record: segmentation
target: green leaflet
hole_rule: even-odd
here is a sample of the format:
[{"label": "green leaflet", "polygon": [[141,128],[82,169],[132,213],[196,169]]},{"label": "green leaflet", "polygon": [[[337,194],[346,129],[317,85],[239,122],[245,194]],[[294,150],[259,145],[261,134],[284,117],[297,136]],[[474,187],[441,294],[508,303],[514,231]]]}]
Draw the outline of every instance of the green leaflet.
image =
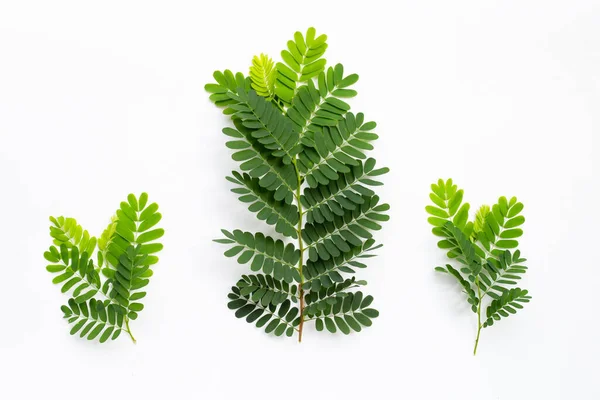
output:
[{"label": "green leaflet", "polygon": [[357,91],[348,88],[357,82],[359,78],[357,74],[344,75],[344,69],[341,63],[320,73],[316,84],[310,79],[306,85],[300,87],[291,105],[287,110],[287,116],[295,124],[304,145],[310,147],[315,147],[314,136],[320,133],[324,127],[335,127],[344,117],[350,109],[350,105],[343,100],[357,96]]},{"label": "green leaflet", "polygon": [[[437,236],[447,237],[443,231],[443,226],[449,221],[466,234],[469,235],[473,228],[473,224],[468,221],[470,207],[469,203],[462,203],[464,191],[453,184],[452,179],[448,179],[445,183],[441,178],[438,182],[431,185],[432,190],[429,197],[434,204],[426,206],[426,210],[430,215],[428,222],[435,227],[431,231]],[[451,248],[450,244],[445,238],[438,242],[438,247],[444,249]],[[452,259],[455,255],[452,251],[448,251],[448,256]]]},{"label": "green leaflet", "polygon": [[144,193],[137,200],[133,195],[128,195],[128,201],[121,202],[120,206],[116,213],[115,230],[114,234],[111,238],[106,259],[108,263],[102,270],[103,274],[112,279],[113,272],[119,263],[121,256],[132,246],[141,245],[141,252],[148,255],[147,260],[147,265],[152,265],[158,263],[158,258],[155,254],[162,250],[163,246],[156,241],[164,235],[164,229],[155,227],[163,217],[158,211],[158,205],[155,203],[148,203],[148,195]]},{"label": "green leaflet", "polygon": [[293,203],[293,193],[297,189],[298,185],[296,174],[294,168],[291,164],[284,164],[280,158],[274,157],[269,153],[272,153],[251,136],[251,131],[245,127],[240,121],[234,119],[234,124],[237,129],[229,128],[224,128],[223,133],[235,139],[226,143],[227,147],[233,150],[232,159],[236,161],[241,162],[240,169],[247,172],[250,177],[258,179],[259,186],[273,192],[273,198],[278,201],[284,201],[288,204]]},{"label": "green leaflet", "polygon": [[[295,281],[300,282],[300,276],[296,266],[300,257],[300,251],[296,249],[294,245],[290,243],[286,245],[282,240],[274,240],[271,236],[266,236],[261,233],[254,234],[237,230],[230,232],[222,230],[223,233],[233,246],[223,254],[228,257],[238,256],[237,260],[239,264],[251,263],[250,270],[257,271],[261,270],[266,274],[272,275],[275,279],[289,283]],[[224,241],[219,241],[222,243],[228,243]]]},{"label": "green leaflet", "polygon": [[248,91],[251,86],[250,78],[245,77],[241,72],[235,73],[235,74],[229,70],[222,71],[215,71],[213,75],[215,83],[210,83],[205,85],[205,90],[212,94],[208,97],[217,107],[224,107],[223,114],[230,115],[236,112],[230,105],[237,102],[228,96],[237,93],[238,88],[243,88],[243,90]]},{"label": "green leaflet", "polygon": [[449,252],[458,261],[465,266],[460,271],[468,275],[470,281],[474,282],[481,272],[482,266],[481,251],[476,244],[472,243],[462,230],[461,230],[451,222],[449,220],[442,228],[442,232],[446,235],[447,241],[453,246]]},{"label": "green leaflet", "polygon": [[94,297],[84,302],[78,303],[72,299],[69,300],[68,305],[62,307],[63,316],[72,326],[70,333],[72,335],[78,334],[82,338],[86,338],[90,340],[98,339],[102,344],[108,340],[116,340],[124,329],[124,318],[122,313],[119,308],[108,300],[102,301],[97,301]]},{"label": "green leaflet", "polygon": [[347,289],[352,288],[359,287],[366,284],[366,282],[360,281],[356,281],[356,277],[353,277],[327,287],[323,287],[319,290],[311,290],[306,296],[306,301],[307,305],[305,309],[306,315],[312,317],[320,314],[331,306],[340,302],[349,295]]},{"label": "green leaflet", "polygon": [[277,76],[277,71],[275,68],[275,64],[271,58],[263,54],[259,56],[254,56],[250,70],[251,86],[256,92],[260,96],[271,99],[275,97],[275,83]]},{"label": "green leaflet", "polygon": [[484,231],[487,217],[490,212],[490,207],[487,205],[482,205],[477,212],[473,224],[473,228],[472,233],[473,239],[476,239],[478,234]]},{"label": "green leaflet", "polygon": [[497,204],[492,205],[491,212],[487,213],[482,231],[477,233],[477,238],[488,252],[491,252],[497,259],[506,249],[514,249],[518,247],[518,243],[517,239],[522,236],[523,232],[520,226],[525,222],[525,218],[520,214],[523,209],[523,204],[517,201],[516,197],[512,197],[509,202],[506,197],[500,197]]},{"label": "green leaflet", "polygon": [[44,256],[46,260],[52,263],[46,267],[47,271],[53,273],[59,273],[53,279],[53,284],[61,284],[61,292],[65,293],[72,290],[73,296],[73,300],[77,303],[84,302],[96,295],[101,289],[101,282],[99,274],[94,265],[87,252],[79,253],[79,249],[75,246],[69,247],[63,243],[58,250],[55,246],[51,246]]},{"label": "green leaflet", "polygon": [[230,292],[228,307],[235,311],[235,315],[277,336],[297,334],[301,342],[304,324],[313,321],[317,328],[346,334],[370,325],[379,312],[369,307],[373,298],[355,290],[366,283],[350,275],[367,266],[365,262],[381,244],[376,245],[373,235],[388,218],[389,205],[381,202],[373,189],[383,184],[379,179],[390,169],[375,166],[376,162],[368,153],[374,149],[376,123],[366,120],[363,113],[354,113],[347,101],[358,94],[351,88],[358,80],[358,74],[346,74],[341,63],[327,68],[323,55],[328,46],[325,35],[317,36],[314,28],[309,28],[305,35],[297,32],[281,54],[282,60],[276,63],[265,54],[253,57],[248,76],[228,70],[213,73],[216,83],[205,85],[212,101],[231,117],[232,126],[222,129],[229,138],[226,144],[241,171],[234,171],[226,178],[235,186],[231,189],[255,216],[271,227],[269,234],[222,230],[224,236],[214,242],[226,245],[225,256],[247,265],[255,274],[243,276]]},{"label": "green leaflet", "polygon": [[297,92],[297,88],[301,83],[306,82],[319,75],[324,69],[326,64],[326,60],[322,58],[328,46],[326,42],[328,36],[324,35],[316,36],[316,30],[312,27],[307,30],[306,35],[302,35],[299,31],[294,34],[294,39],[287,42],[287,49],[281,52],[282,62],[277,62],[277,77],[275,89],[277,95],[284,103],[291,104]]},{"label": "green leaflet", "polygon": [[363,195],[363,202],[360,207],[345,212],[343,216],[335,216],[332,222],[327,221],[321,224],[307,224],[303,230],[302,235],[306,243],[310,261],[327,260],[337,257],[345,252],[350,251],[351,246],[362,246],[365,240],[373,238],[371,231],[381,229],[380,222],[389,220],[389,216],[383,213],[389,209],[389,205],[385,204],[378,205],[379,196],[368,197]]},{"label": "green leaflet", "polygon": [[360,207],[365,202],[363,196],[372,197],[375,193],[366,186],[379,186],[383,184],[375,178],[388,172],[389,168],[374,169],[375,165],[375,160],[369,157],[364,164],[360,161],[347,172],[340,176],[337,180],[331,181],[327,184],[319,185],[315,188],[305,188],[304,193],[301,197],[301,201],[305,209],[307,222],[311,223],[315,222],[321,224],[326,221],[333,222],[336,216],[343,216],[347,210],[351,211]]},{"label": "green leaflet", "polygon": [[484,269],[480,275],[480,287],[483,292],[483,296],[488,295],[493,299],[497,299],[508,290],[505,286],[513,286],[517,284],[517,281],[521,279],[521,275],[527,271],[527,267],[523,264],[527,259],[521,258],[519,249],[513,253],[508,250],[504,250],[497,258],[489,258],[484,265]]},{"label": "green leaflet", "polygon": [[319,259],[316,261],[307,261],[303,271],[305,279],[303,286],[305,290],[318,291],[322,288],[328,288],[337,283],[343,282],[344,279],[341,273],[353,274],[359,269],[368,267],[360,260],[376,256],[369,253],[383,246],[381,245],[375,245],[374,239],[369,239],[361,246],[354,246],[348,251],[328,260]]},{"label": "green leaflet", "polygon": [[264,306],[272,305],[276,306],[282,303],[289,298],[293,303],[297,303],[297,286],[280,280],[275,279],[269,275],[255,274],[257,275],[243,275],[236,285],[240,290],[240,295],[248,296],[251,300]]},{"label": "green leaflet", "polygon": [[484,323],[484,327],[492,326],[494,322],[507,317],[511,314],[515,314],[517,310],[523,308],[522,303],[528,303],[532,297],[528,295],[528,291],[517,288],[513,288],[503,293],[501,297],[492,301],[486,311],[487,320]]},{"label": "green leaflet", "polygon": [[230,300],[227,307],[232,310],[236,310],[235,315],[238,318],[245,318],[248,323],[253,323],[260,328],[264,328],[266,333],[272,333],[277,336],[285,335],[290,337],[298,330],[299,320],[297,318],[299,311],[297,307],[291,307],[291,302],[288,298],[276,306],[271,302],[264,306],[262,300],[252,300],[252,293],[242,294],[239,287],[233,286],[228,297]]},{"label": "green leaflet", "polygon": [[[457,269],[448,263],[445,267],[436,267],[435,270],[453,276],[462,287],[473,312],[477,314],[478,327],[474,350],[476,354],[482,328],[492,326],[494,322],[514,314],[531,299],[526,290],[514,286],[527,269],[518,247],[518,239],[524,233],[520,227],[526,219],[521,215],[524,206],[514,196],[509,200],[505,197],[500,197],[497,203],[490,207],[485,205],[480,207],[474,217],[474,221],[469,221],[469,203],[463,203],[463,190],[458,188],[451,179],[444,181],[440,179],[437,183],[432,184],[430,198],[433,204],[427,206],[426,210],[429,215],[428,221],[433,227],[432,232],[437,236],[442,238],[438,243],[438,247],[446,251],[449,258],[461,264]],[[492,300],[486,310],[485,322],[481,318],[482,305],[487,296]]]},{"label": "green leaflet", "polygon": [[129,326],[130,320],[136,319],[145,306],[139,301],[147,295],[143,289],[148,283],[153,271],[149,268],[159,260],[156,254],[162,249],[162,245],[156,241],[164,235],[163,229],[156,227],[162,217],[158,210],[156,203],[148,203],[148,194],[142,193],[138,198],[131,193],[121,205],[107,227],[97,240],[81,228],[73,218],[51,217],[50,233],[54,244],[44,254],[44,258],[51,263],[46,266],[47,271],[54,274],[53,283],[61,285],[61,291],[72,295],[67,304],[62,306],[63,316],[72,327],[70,333],[91,340],[98,340],[103,343],[109,340],[114,340],[124,331],[135,341]]},{"label": "green leaflet", "polygon": [[245,203],[249,203],[248,210],[257,214],[257,218],[264,221],[270,225],[274,225],[277,232],[289,237],[296,239],[298,236],[296,229],[296,225],[299,219],[297,207],[275,199],[274,192],[261,187],[257,178],[252,178],[247,173],[241,174],[236,171],[232,171],[232,176],[226,179],[238,186],[231,190],[231,191],[239,195],[239,200]]},{"label": "green leaflet", "polygon": [[352,331],[360,332],[363,327],[368,327],[372,325],[372,319],[379,317],[379,312],[373,308],[369,308],[373,300],[373,296],[364,296],[362,291],[347,293],[341,300],[339,299],[333,304],[325,303],[321,310],[319,307],[310,318],[315,320],[315,324],[317,331],[322,331],[324,326],[330,333],[335,333],[339,331],[345,334],[349,334]]},{"label": "green leaflet", "polygon": [[76,221],[74,218],[57,217],[59,218],[49,217],[52,224],[50,227],[50,235],[53,239],[53,243],[59,247],[62,245],[69,247],[76,246],[80,252],[86,252],[90,254],[94,251],[97,242],[96,238],[89,235],[88,231],[83,229]]},{"label": "green leaflet", "polygon": [[117,223],[118,219],[116,215],[111,218],[111,221],[107,227],[103,232],[98,240],[98,267],[102,268],[105,265],[104,260],[106,260],[109,250],[111,244],[116,232]]},{"label": "green leaflet", "polygon": [[247,92],[240,88],[237,94],[231,94],[228,96],[237,102],[232,106],[236,111],[234,117],[239,118],[242,124],[249,132],[252,137],[266,149],[271,151],[273,157],[282,158],[284,164],[290,164],[295,156],[300,150],[298,133],[293,129],[291,121],[285,118],[275,106],[253,91]]},{"label": "green leaflet", "polygon": [[379,138],[372,130],[377,126],[374,122],[364,122],[364,115],[360,113],[356,115],[349,113],[334,126],[325,127],[314,135],[314,148],[306,148],[300,157],[300,166],[305,174],[309,186],[313,188],[320,184],[327,185],[330,181],[339,179],[340,173],[349,173],[352,167],[357,165],[356,159],[366,159],[365,151],[373,150],[373,146],[370,142]]}]

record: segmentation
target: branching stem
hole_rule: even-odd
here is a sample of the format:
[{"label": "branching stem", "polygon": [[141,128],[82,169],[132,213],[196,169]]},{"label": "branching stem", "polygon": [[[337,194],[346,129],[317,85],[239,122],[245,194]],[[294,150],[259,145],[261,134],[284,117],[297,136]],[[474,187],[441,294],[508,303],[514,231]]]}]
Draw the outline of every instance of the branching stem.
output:
[{"label": "branching stem", "polygon": [[129,318],[127,317],[125,317],[126,331],[129,335],[135,345],[137,343],[136,340],[133,335],[130,329],[129,324]]}]

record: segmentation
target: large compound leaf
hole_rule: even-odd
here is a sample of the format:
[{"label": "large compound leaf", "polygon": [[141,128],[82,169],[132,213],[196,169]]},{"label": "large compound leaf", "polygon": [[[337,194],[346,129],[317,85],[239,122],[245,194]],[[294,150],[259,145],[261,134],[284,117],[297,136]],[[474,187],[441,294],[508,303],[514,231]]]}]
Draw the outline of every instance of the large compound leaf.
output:
[{"label": "large compound leaf", "polygon": [[[440,179],[437,184],[433,184],[430,197],[434,205],[427,206],[426,210],[430,215],[428,222],[434,225],[433,233],[444,238],[437,245],[447,251],[447,256],[463,265],[458,270],[448,263],[445,267],[435,267],[436,271],[452,275],[461,285],[473,312],[478,314],[478,329],[474,352],[476,353],[481,329],[493,325],[496,321],[514,314],[532,299],[527,290],[509,287],[516,285],[528,268],[523,264],[526,260],[516,248],[518,243],[517,239],[524,233],[520,227],[526,220],[520,214],[524,206],[514,197],[509,200],[505,197],[500,197],[497,204],[491,206],[481,206],[475,214],[473,222],[468,221],[468,203],[463,203],[463,191],[458,189],[451,179],[444,181]],[[492,299],[486,311],[486,320],[482,323],[480,317],[486,295]]]},{"label": "large compound leaf", "polygon": [[[294,240],[294,245],[261,233],[222,230],[225,237],[214,241],[227,245],[225,256],[236,257],[239,264],[248,264],[251,270],[263,274],[243,275],[229,295],[229,308],[236,311],[236,316],[278,335],[298,333],[301,341],[304,322],[315,321],[319,330],[359,331],[379,314],[368,307],[373,298],[348,291],[366,282],[343,276],[366,266],[363,259],[374,256],[371,252],[382,245],[374,245],[373,232],[381,229],[381,222],[388,220],[389,204],[380,204],[373,188],[382,184],[377,177],[388,172],[388,168],[375,168],[375,160],[367,157],[366,152],[373,149],[372,142],[377,139],[375,122],[365,122],[363,113],[352,114],[347,100],[358,94],[352,87],[358,80],[358,74],[345,75],[341,64],[326,68],[324,54],[327,47],[325,35],[317,36],[313,27],[304,36],[298,31],[282,53],[283,61],[275,64],[264,54],[254,57],[248,78],[228,71],[215,73],[216,84],[207,85],[211,100],[231,115],[235,127],[222,130],[230,138],[225,145],[233,151],[232,159],[240,163],[240,171],[226,178],[237,187],[232,190],[256,217],[272,226],[277,233]],[[297,299],[301,310],[307,304],[305,312],[298,316],[299,309],[291,306]]]},{"label": "large compound leaf", "polygon": [[[90,340],[98,338],[101,343],[111,339],[116,339],[123,329],[135,340],[129,329],[129,320],[136,319],[143,306],[139,301],[147,294],[139,290],[146,286],[152,273],[148,266],[157,262],[158,258],[154,254],[162,249],[162,244],[156,242],[165,232],[155,227],[162,218],[155,203],[148,205],[148,196],[144,192],[139,198],[131,194],[127,198],[127,202],[123,202],[98,240],[91,236],[72,218],[51,218],[50,232],[56,246],[52,246],[43,255],[51,263],[47,267],[47,271],[56,274],[52,283],[61,284],[62,293],[72,292],[72,296],[67,305],[61,307],[65,318],[72,325],[71,334],[79,333],[80,337],[85,337]],[[104,297],[103,301],[97,300],[96,295]],[[93,264],[97,256],[98,265]],[[95,256],[96,244],[99,250]]]}]

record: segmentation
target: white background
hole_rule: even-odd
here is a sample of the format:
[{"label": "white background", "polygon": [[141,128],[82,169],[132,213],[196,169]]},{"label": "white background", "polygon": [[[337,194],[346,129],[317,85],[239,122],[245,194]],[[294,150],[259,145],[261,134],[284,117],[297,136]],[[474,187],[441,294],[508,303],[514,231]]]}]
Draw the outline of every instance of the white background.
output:
[{"label": "white background", "polygon": [[[204,2],[0,2],[0,144],[2,273],[0,280],[0,399],[72,398],[343,399],[599,399],[600,356],[597,288],[600,272],[597,255],[600,104],[600,4],[596,1],[389,1],[337,2],[320,0],[291,3],[250,1]],[[236,318],[225,306],[228,289],[247,268],[221,256],[225,249],[210,241],[222,228],[265,229],[232,194],[224,176],[235,167],[220,130],[227,122],[202,89],[216,68],[246,72],[252,56],[264,51],[276,59],[294,32],[311,26],[329,36],[328,63],[344,62],[347,72],[361,74],[352,108],[378,123],[380,138],[372,155],[392,170],[379,194],[392,205],[391,220],[376,237],[386,245],[359,278],[367,279],[381,315],[372,328],[346,337],[307,329],[303,344],[284,338],[274,338]],[[70,336],[58,307],[68,299],[51,282],[42,254],[49,244],[48,215],[71,215],[97,236],[127,193],[147,191],[163,212],[164,250],[149,288],[144,313],[131,325],[139,344],[133,345],[126,336],[104,345]],[[534,297],[525,310],[483,332],[477,358],[471,355],[476,322],[456,284],[432,270],[445,260],[425,220],[430,182],[452,176],[473,206],[495,202],[500,195],[517,196],[525,205],[526,226],[521,248],[530,268],[522,283]]]}]

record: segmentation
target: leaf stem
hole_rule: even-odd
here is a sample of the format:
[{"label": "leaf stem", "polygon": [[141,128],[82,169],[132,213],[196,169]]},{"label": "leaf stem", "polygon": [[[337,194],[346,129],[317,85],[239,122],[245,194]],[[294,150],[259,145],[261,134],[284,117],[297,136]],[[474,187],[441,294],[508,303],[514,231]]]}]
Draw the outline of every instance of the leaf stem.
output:
[{"label": "leaf stem", "polygon": [[297,187],[295,196],[297,204],[299,217],[297,230],[298,236],[298,246],[300,254],[299,263],[299,268],[300,282],[298,286],[300,309],[299,308],[300,318],[298,333],[299,331],[298,342],[301,343],[303,330],[304,318],[304,293],[303,286],[304,282],[303,271],[303,264],[304,246],[302,237],[303,213],[302,204],[300,200],[301,192],[301,176],[297,164],[297,154],[292,162],[296,171],[297,181]]},{"label": "leaf stem", "polygon": [[129,335],[135,345],[137,343],[136,340],[133,335],[129,326],[129,318],[127,317],[125,317],[126,331]]},{"label": "leaf stem", "polygon": [[479,283],[479,279],[477,276],[476,280],[476,284],[478,292],[478,305],[477,309],[478,323],[478,327],[476,339],[473,353],[474,357],[476,354],[480,336],[481,328],[482,328],[481,319],[481,308],[482,298],[481,291]]}]

